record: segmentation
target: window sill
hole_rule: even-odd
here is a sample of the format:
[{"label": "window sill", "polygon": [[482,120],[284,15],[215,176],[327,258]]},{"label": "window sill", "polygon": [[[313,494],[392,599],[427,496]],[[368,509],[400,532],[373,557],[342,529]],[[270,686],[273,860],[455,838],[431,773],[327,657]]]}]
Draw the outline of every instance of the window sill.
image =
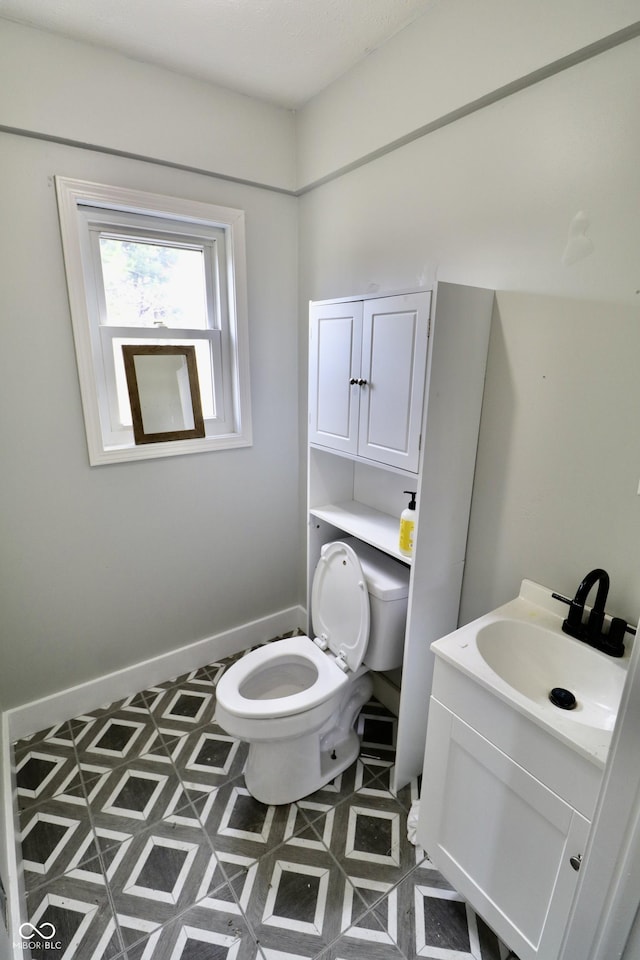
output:
[{"label": "window sill", "polygon": [[253,441],[250,435],[230,434],[200,439],[171,441],[136,445],[132,443],[109,447],[96,450],[89,450],[90,465],[95,466],[139,460],[147,460],[175,456],[209,452],[251,446]]}]

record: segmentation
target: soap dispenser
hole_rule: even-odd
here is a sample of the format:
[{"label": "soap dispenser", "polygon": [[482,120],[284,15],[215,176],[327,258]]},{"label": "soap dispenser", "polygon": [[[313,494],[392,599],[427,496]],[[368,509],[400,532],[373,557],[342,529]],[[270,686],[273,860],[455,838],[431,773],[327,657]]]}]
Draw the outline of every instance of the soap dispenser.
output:
[{"label": "soap dispenser", "polygon": [[399,549],[402,554],[406,556],[411,556],[413,552],[413,537],[415,524],[416,492],[412,491],[403,491],[410,495],[411,499],[407,507],[402,511],[400,519],[399,540]]}]

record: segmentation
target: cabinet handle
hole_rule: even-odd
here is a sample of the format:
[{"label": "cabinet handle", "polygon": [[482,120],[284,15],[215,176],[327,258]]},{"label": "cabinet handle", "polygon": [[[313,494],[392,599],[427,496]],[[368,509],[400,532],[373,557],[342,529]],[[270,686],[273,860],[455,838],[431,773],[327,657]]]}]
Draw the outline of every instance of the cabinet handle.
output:
[{"label": "cabinet handle", "polygon": [[354,385],[358,384],[358,379],[353,377],[351,377],[349,381],[350,385]]},{"label": "cabinet handle", "polygon": [[368,383],[369,382],[365,379],[360,378],[357,382],[359,386],[366,386]]},{"label": "cabinet handle", "polygon": [[570,863],[572,867],[575,871],[579,871],[581,865],[582,859],[582,855],[578,854],[570,857]]}]

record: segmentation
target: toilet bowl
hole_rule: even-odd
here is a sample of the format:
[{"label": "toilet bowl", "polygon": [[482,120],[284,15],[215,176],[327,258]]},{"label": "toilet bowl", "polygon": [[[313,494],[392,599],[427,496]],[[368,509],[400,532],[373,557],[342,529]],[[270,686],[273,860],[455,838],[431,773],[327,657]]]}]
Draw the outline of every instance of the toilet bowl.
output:
[{"label": "toilet bowl", "polygon": [[216,723],[231,735],[250,744],[244,773],[247,790],[255,799],[268,804],[289,803],[306,796],[328,783],[355,761],[361,747],[354,726],[360,710],[371,696],[372,683],[368,670],[391,670],[402,663],[409,571],[404,565],[351,537],[324,545],[314,574],[311,599],[314,639],[302,636],[273,641],[245,655],[225,672],[216,687]]}]

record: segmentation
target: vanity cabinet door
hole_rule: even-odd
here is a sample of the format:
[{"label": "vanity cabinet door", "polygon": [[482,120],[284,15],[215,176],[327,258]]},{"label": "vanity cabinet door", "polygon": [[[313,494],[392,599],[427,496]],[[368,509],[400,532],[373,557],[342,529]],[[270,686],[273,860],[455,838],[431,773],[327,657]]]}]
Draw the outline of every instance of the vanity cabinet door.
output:
[{"label": "vanity cabinet door", "polygon": [[414,472],[418,471],[429,323],[430,292],[365,301],[364,306],[361,376],[363,381],[360,404],[358,454],[363,457]]},{"label": "vanity cabinet door", "polygon": [[557,957],[578,875],[570,860],[583,853],[590,823],[534,777],[432,698],[430,709],[418,833],[419,842],[445,877],[522,960],[553,960]]},{"label": "vanity cabinet door", "polygon": [[357,382],[360,378],[361,362],[363,305],[361,301],[327,304],[312,304],[310,311],[309,386],[309,442],[325,446],[348,453],[357,454],[359,409],[361,388]]}]

